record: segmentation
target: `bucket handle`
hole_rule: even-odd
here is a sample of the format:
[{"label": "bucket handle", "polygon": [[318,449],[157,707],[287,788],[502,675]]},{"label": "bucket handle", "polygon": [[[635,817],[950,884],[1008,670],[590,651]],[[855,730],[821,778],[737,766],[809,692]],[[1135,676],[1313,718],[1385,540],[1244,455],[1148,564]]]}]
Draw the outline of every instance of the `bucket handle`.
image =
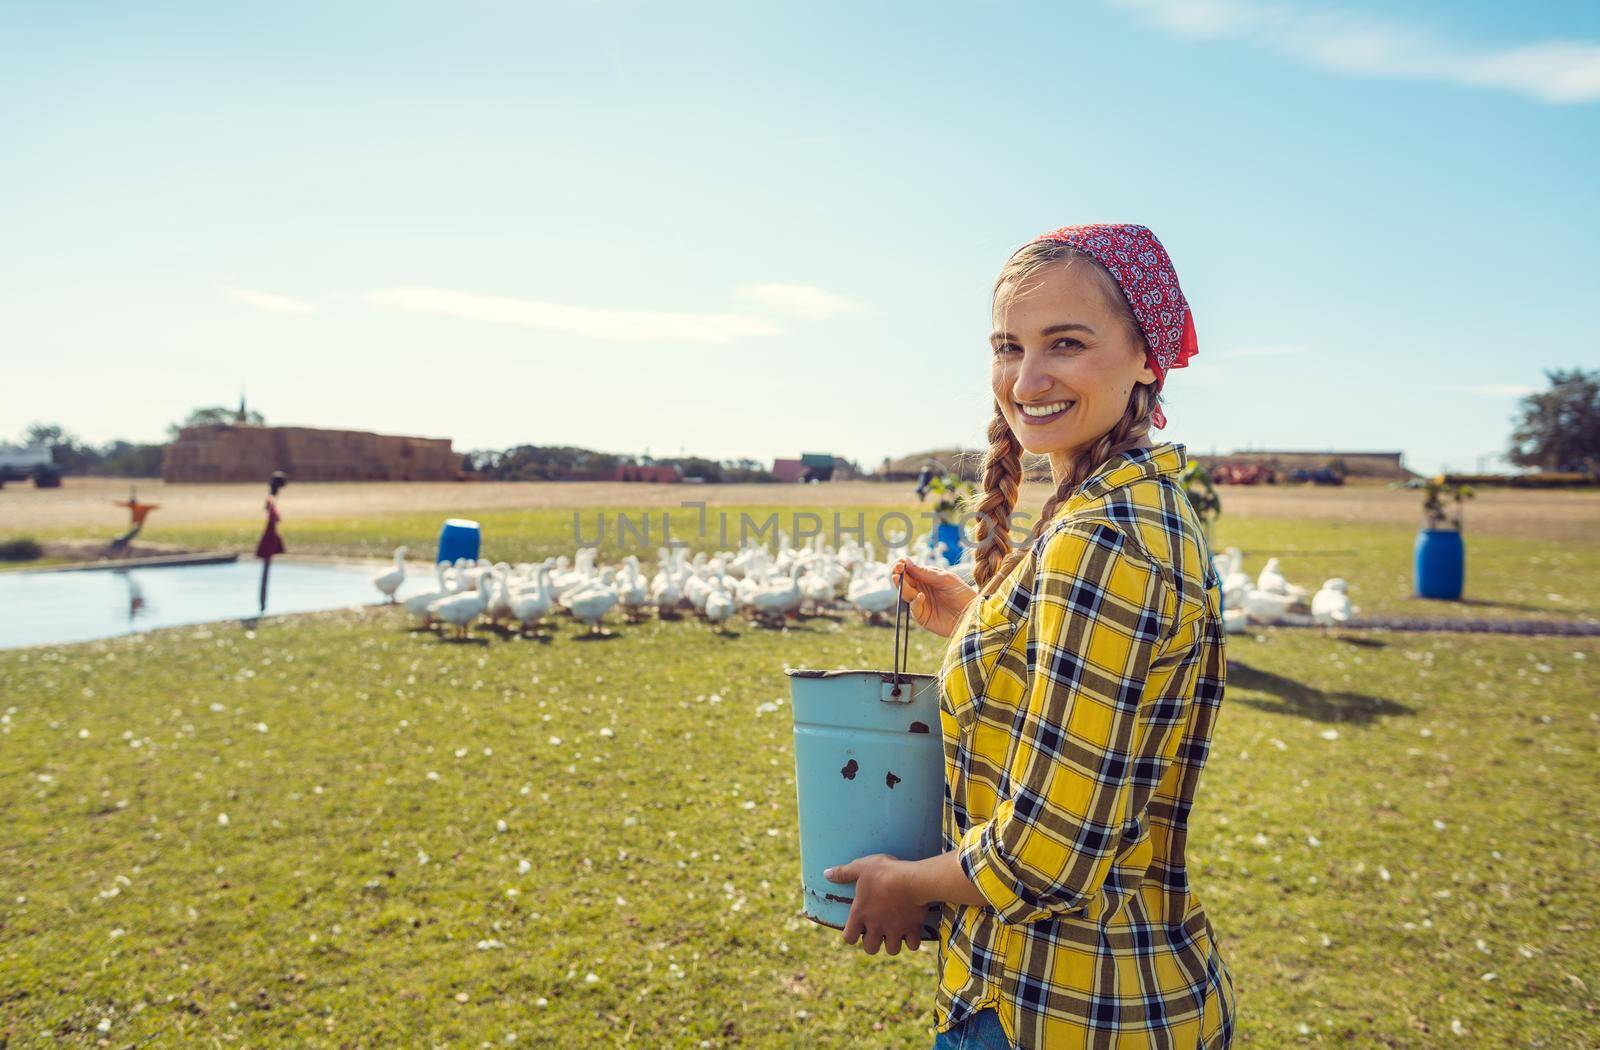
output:
[{"label": "bucket handle", "polygon": [[906,668],[909,661],[909,645],[911,621],[908,605],[901,596],[897,585],[896,598],[894,637],[894,650],[891,675],[889,682],[892,687],[882,699],[886,701],[909,702],[910,696],[901,697],[903,692],[908,693],[909,689],[902,685],[902,680],[906,675]]}]

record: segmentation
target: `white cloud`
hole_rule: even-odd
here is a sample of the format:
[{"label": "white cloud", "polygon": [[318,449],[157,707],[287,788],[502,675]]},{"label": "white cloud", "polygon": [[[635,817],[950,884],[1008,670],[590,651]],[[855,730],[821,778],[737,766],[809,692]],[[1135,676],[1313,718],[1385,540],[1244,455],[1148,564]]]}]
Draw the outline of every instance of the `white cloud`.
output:
[{"label": "white cloud", "polygon": [[1238,348],[1224,351],[1214,356],[1219,360],[1253,357],[1299,355],[1309,353],[1311,348],[1301,345],[1286,344],[1270,346]]},{"label": "white cloud", "polygon": [[425,287],[396,287],[367,292],[366,299],[380,308],[436,313],[478,321],[521,325],[590,338],[626,342],[728,343],[745,337],[774,335],[782,330],[764,318],[737,314],[703,314],[623,309],[599,309]]},{"label": "white cloud", "polygon": [[1484,397],[1505,398],[1520,398],[1538,392],[1538,388],[1531,386],[1515,384],[1483,384],[1479,385],[1459,385],[1451,388]]},{"label": "white cloud", "polygon": [[848,298],[811,285],[782,283],[743,284],[734,291],[737,297],[755,303],[780,314],[811,320],[822,320],[844,313],[865,309],[861,304]]},{"label": "white cloud", "polygon": [[1180,36],[1203,39],[1236,39],[1302,60],[1315,67],[1354,76],[1398,77],[1495,88],[1516,92],[1553,105],[1600,101],[1600,43],[1561,39],[1497,47],[1465,46],[1446,40],[1428,28],[1332,7],[1303,7],[1285,3],[1250,0],[1111,0],[1115,5],[1134,11],[1150,24]]},{"label": "white cloud", "polygon": [[314,308],[308,303],[292,298],[261,291],[225,285],[222,290],[230,300],[264,310],[286,313],[312,313]]}]

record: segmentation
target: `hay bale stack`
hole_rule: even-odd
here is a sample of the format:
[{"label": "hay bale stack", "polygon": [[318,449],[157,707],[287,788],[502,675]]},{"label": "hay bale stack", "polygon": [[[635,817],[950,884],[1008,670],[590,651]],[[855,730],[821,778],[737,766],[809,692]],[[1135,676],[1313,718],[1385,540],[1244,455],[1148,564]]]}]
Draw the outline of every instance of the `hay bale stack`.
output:
[{"label": "hay bale stack", "polygon": [[162,471],[163,481],[178,483],[261,482],[277,469],[300,481],[412,481],[457,480],[460,463],[450,440],[302,427],[269,427],[214,424],[183,428],[166,452]]}]

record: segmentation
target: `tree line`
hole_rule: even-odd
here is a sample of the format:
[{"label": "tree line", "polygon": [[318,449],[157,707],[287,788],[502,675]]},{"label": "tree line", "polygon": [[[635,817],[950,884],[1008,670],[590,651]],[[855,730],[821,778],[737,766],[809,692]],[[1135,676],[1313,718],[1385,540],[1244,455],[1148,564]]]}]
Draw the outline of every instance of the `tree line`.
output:
[{"label": "tree line", "polygon": [[[1521,398],[1506,458],[1517,467],[1600,475],[1600,370],[1546,370],[1549,388]],[[709,483],[761,482],[778,480],[765,465],[753,459],[714,460],[701,457],[658,458],[601,452],[573,446],[520,445],[502,450],[479,450],[464,454],[461,469],[492,480],[556,480],[587,477],[608,478],[622,465],[677,466],[685,477],[698,477]],[[59,424],[37,422],[22,431],[22,444],[50,446],[55,467],[60,473],[140,477],[159,477],[166,443],[139,443],[117,439],[98,446],[82,441]],[[208,424],[266,425],[261,413],[248,409],[241,420],[239,410],[218,406],[195,408],[183,422],[169,425],[169,440],[183,427]]]}]

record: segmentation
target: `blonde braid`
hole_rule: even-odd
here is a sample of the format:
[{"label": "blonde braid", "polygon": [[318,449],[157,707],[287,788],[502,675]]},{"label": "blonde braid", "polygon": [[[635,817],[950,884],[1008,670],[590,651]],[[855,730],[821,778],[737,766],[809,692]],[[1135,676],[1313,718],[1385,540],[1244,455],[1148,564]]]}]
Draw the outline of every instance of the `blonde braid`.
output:
[{"label": "blonde braid", "polygon": [[976,506],[977,524],[977,544],[975,552],[974,579],[981,587],[996,575],[1002,561],[1012,549],[1009,535],[1010,519],[1018,497],[1023,474],[1022,447],[996,401],[994,414],[988,428],[990,447],[983,466],[983,492]]}]

